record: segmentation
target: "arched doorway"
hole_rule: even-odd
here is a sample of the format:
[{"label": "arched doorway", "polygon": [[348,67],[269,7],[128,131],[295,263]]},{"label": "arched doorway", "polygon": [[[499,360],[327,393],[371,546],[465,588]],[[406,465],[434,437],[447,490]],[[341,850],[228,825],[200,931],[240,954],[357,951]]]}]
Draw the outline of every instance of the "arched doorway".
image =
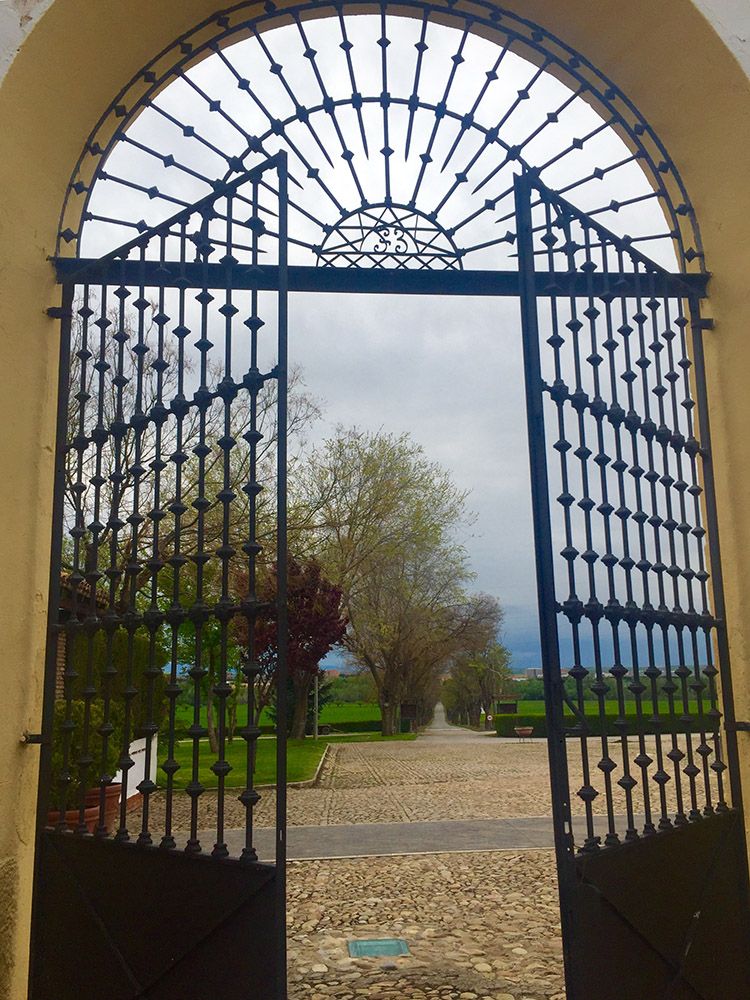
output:
[{"label": "arched doorway", "polygon": [[[249,3],[207,19],[150,62],[112,102],[87,141],[70,182],[59,226],[59,255],[100,256],[137,232],[207,194],[216,180],[227,180],[281,149],[289,152],[294,188],[289,197],[293,220],[292,262],[334,263],[335,240],[353,228],[415,217],[444,251],[467,267],[500,266],[512,212],[511,176],[522,169],[536,168],[542,181],[615,231],[649,247],[652,257],[681,269],[701,267],[702,253],[695,215],[679,175],[657,135],[624,94],[585,59],[543,28],[489,3],[468,15],[449,6],[418,4],[372,13],[366,4],[328,7],[306,2],[281,13],[274,6],[258,17]],[[101,204],[118,206],[119,212],[98,212]],[[611,180],[621,195],[612,197]]]},{"label": "arched doorway", "polygon": [[[142,289],[197,288],[203,314],[201,336],[195,346],[204,361],[212,346],[207,336],[213,289],[251,296],[270,291],[278,297],[277,320],[280,352],[274,366],[263,372],[252,362],[241,387],[253,397],[262,383],[284,375],[285,359],[283,358],[284,307],[287,283],[306,282],[313,288],[325,280],[328,288],[362,288],[358,275],[329,277],[330,270],[362,271],[365,266],[377,272],[388,271],[383,288],[425,289],[424,273],[439,269],[456,273],[455,288],[464,286],[496,293],[499,286],[492,283],[501,275],[505,293],[523,295],[532,453],[540,464],[535,478],[538,543],[541,552],[547,547],[546,566],[539,566],[542,612],[546,608],[542,641],[548,643],[550,747],[553,755],[553,775],[559,784],[556,793],[558,810],[559,855],[566,858],[568,879],[575,877],[570,863],[572,836],[569,813],[569,795],[563,786],[568,775],[565,767],[563,703],[566,700],[555,674],[555,659],[560,660],[562,646],[554,634],[557,612],[562,611],[570,627],[571,677],[580,687],[592,668],[583,665],[592,655],[597,682],[603,683],[603,671],[610,664],[609,674],[620,691],[628,684],[639,706],[639,723],[643,723],[644,707],[658,717],[660,692],[667,691],[668,707],[663,714],[671,721],[681,713],[690,715],[688,687],[697,694],[698,738],[696,752],[703,762],[703,768],[696,765],[689,735],[686,774],[691,796],[690,816],[678,800],[675,822],[666,803],[664,787],[671,778],[663,768],[660,755],[663,748],[657,735],[657,767],[652,778],[661,791],[661,815],[657,825],[666,833],[674,826],[688,826],[704,813],[727,812],[721,774],[724,769],[720,738],[713,739],[714,729],[708,724],[718,710],[710,637],[722,624],[711,616],[707,602],[705,564],[701,560],[703,529],[698,507],[688,515],[682,506],[682,522],[677,522],[670,509],[666,518],[658,511],[665,498],[654,495],[656,482],[667,492],[674,488],[681,502],[686,491],[697,497],[700,490],[692,442],[694,425],[675,416],[676,424],[670,430],[662,409],[659,425],[652,419],[647,400],[652,391],[660,403],[670,400],[690,413],[693,403],[688,389],[678,403],[676,384],[682,368],[689,363],[684,330],[691,324],[700,330],[696,301],[701,296],[702,280],[679,279],[667,274],[638,249],[640,243],[654,243],[653,255],[658,257],[660,240],[665,255],[674,254],[681,270],[701,260],[689,204],[668,158],[656,161],[653,151],[659,142],[631,108],[631,119],[611,107],[621,97],[611,86],[603,90],[588,82],[577,83],[585,104],[602,105],[612,118],[602,117],[587,135],[563,135],[562,145],[541,163],[527,162],[523,151],[549,126],[558,125],[565,108],[572,106],[581,95],[570,91],[555,96],[555,102],[531,131],[524,131],[516,142],[509,142],[492,126],[476,124],[480,99],[458,112],[450,108],[447,100],[473,32],[482,19],[463,20],[463,26],[439,25],[440,37],[458,43],[445,45],[449,73],[441,78],[443,100],[423,100],[415,89],[412,95],[394,99],[388,89],[388,50],[392,44],[387,32],[385,12],[368,20],[383,29],[375,43],[380,50],[379,78],[384,90],[362,94],[353,87],[350,97],[338,101],[327,92],[310,38],[314,30],[292,14],[292,26],[305,47],[302,53],[321,91],[321,105],[303,107],[288,80],[283,65],[275,61],[258,30],[239,19],[234,24],[223,15],[210,28],[253,32],[253,39],[268,60],[268,73],[280,84],[295,107],[292,116],[284,119],[268,113],[248,79],[243,77],[227,54],[233,52],[214,38],[206,45],[236,79],[238,90],[252,99],[269,122],[267,134],[244,131],[247,151],[228,155],[191,123],[179,119],[158,101],[136,101],[133,107],[118,97],[111,115],[122,120],[134,116],[130,131],[124,124],[111,135],[111,146],[103,145],[95,136],[88,145],[82,163],[92,156],[96,162],[106,152],[110,157],[85,180],[77,172],[65,210],[65,219],[80,210],[77,228],[61,226],[61,240],[79,252],[76,258],[59,260],[59,270],[71,292],[74,286],[93,286],[101,281],[101,292],[95,303],[86,301],[78,310],[85,326],[90,319],[100,332],[103,343],[110,325],[104,304],[104,290],[116,281],[109,267],[118,268],[116,293],[124,310],[126,301],[136,288],[141,292],[133,304],[140,319],[134,319],[139,330],[136,356],[145,357],[150,350],[143,330],[148,303]],[[623,534],[624,552],[616,554],[610,536],[612,514],[604,477],[596,502],[587,483],[588,463],[594,457],[580,428],[575,456],[581,463],[578,500],[570,490],[565,463],[561,469],[562,491],[559,501],[564,512],[575,502],[582,512],[586,551],[577,551],[567,514],[563,515],[566,535],[562,556],[570,567],[579,556],[591,568],[600,557],[609,574],[610,597],[607,617],[590,578],[591,590],[585,605],[572,584],[567,601],[555,601],[552,537],[545,542],[545,532],[550,533],[549,488],[543,417],[532,415],[535,402],[541,412],[542,361],[538,358],[540,330],[551,333],[546,340],[553,353],[548,355],[556,378],[543,382],[561,416],[563,407],[570,405],[582,421],[584,416],[592,418],[600,436],[595,463],[600,471],[612,463],[603,443],[605,420],[612,442],[619,450],[618,428],[624,425],[631,437],[642,434],[648,455],[646,466],[635,454],[629,466],[619,454],[611,466],[616,478],[628,470],[636,481],[643,475],[652,488],[650,514],[638,497],[635,510],[627,509],[627,489],[621,483],[618,516],[624,523],[633,517],[635,535],[645,522],[655,531],[652,543],[642,541],[638,565],[628,550],[627,532]],[[147,218],[141,211],[141,201],[163,206],[181,200],[156,185],[142,182],[117,167],[119,151],[135,145],[148,160],[176,175],[190,173],[184,159],[163,147],[157,150],[135,137],[138,127],[148,130],[147,113],[168,117],[184,139],[195,140],[229,162],[229,170],[219,179],[193,171],[193,180],[212,188],[214,193],[186,204],[188,208],[174,216],[158,212],[156,218]],[[599,163],[570,180],[565,195],[591,183],[594,185],[630,165],[646,164],[645,185],[635,184],[630,197],[582,206],[550,190],[543,175],[608,129],[614,139],[636,147],[631,153],[623,146],[626,155]],[[645,822],[638,821],[632,800],[632,789],[638,784],[630,769],[629,734],[624,733],[622,766],[625,767],[620,786],[626,796],[626,825],[618,832],[609,779],[616,766],[605,743],[598,765],[609,807],[606,846],[618,847],[620,839],[638,840],[641,824],[646,835],[657,832],[646,788],[651,777],[648,770],[654,764],[643,737],[655,735],[642,729],[634,734],[636,753],[632,763],[643,771]],[[518,88],[502,121],[510,122],[513,112],[531,98],[531,90],[544,71],[553,66],[576,77],[581,57],[566,54],[567,65],[542,45],[545,35],[532,25],[514,21],[503,46],[495,48],[486,74],[486,90],[499,79],[500,60],[513,67],[516,57],[511,50],[514,45],[531,58],[518,57],[529,68],[527,85]],[[467,161],[446,186],[438,203],[420,207],[419,198],[422,193],[434,193],[428,179],[439,132],[446,140],[441,123],[446,120],[453,132],[440,169],[441,176],[454,157],[461,156],[468,142],[471,168],[490,157],[489,170],[484,162],[471,197],[481,198],[481,206],[459,215],[458,220],[442,221],[450,202],[461,204],[463,185],[470,185]],[[376,180],[371,182],[381,192],[373,197],[367,194],[355,163],[355,154],[347,142],[337,118],[346,110],[350,124],[355,124],[362,140],[362,153],[369,160],[368,130],[363,109],[377,111],[384,144],[377,155]],[[325,183],[325,169],[318,166],[300,147],[300,141],[290,138],[290,132],[303,132],[332,170],[331,137],[313,124],[316,113],[334,129],[335,139],[341,145],[344,175],[362,203],[349,208],[330,183]],[[124,610],[113,603],[108,624],[92,609],[88,634],[124,628],[132,638],[143,627],[153,646],[156,630],[170,621],[155,599],[150,610],[142,613],[135,604]],[[594,217],[610,212],[615,219],[632,204],[660,203],[666,211],[668,230],[648,226],[641,232],[623,233],[613,224],[614,233],[596,223]],[[396,128],[405,124],[407,161],[411,148],[412,128],[423,131],[423,152],[415,154],[416,176],[411,179],[412,196],[394,196],[394,187],[403,174],[393,169],[395,151],[389,140]],[[611,376],[643,388],[643,414],[631,398],[627,415],[621,407],[614,389],[612,399],[605,401],[596,375],[605,358],[597,353],[596,336],[609,353]],[[79,443],[70,442],[80,455],[77,486],[87,481],[93,487],[94,506],[99,496],[101,470],[86,467],[90,459],[81,457],[90,444],[95,467],[109,443],[104,431],[86,434],[83,422]],[[581,357],[578,337],[584,323],[578,317],[578,299],[587,300],[582,314],[591,326],[591,354],[585,358],[593,387],[589,392],[580,380],[568,385],[564,376],[568,366],[578,367]],[[229,378],[229,371],[214,390],[203,377],[194,397],[201,413],[212,400],[221,400],[228,411],[237,395],[238,385]],[[659,531],[663,529],[673,550],[678,536],[691,534],[698,539],[697,548],[685,543],[684,566],[675,561],[667,566],[659,555]],[[589,853],[598,853],[599,839],[591,807],[597,792],[589,773],[578,794],[586,804],[589,822],[585,847]],[[287,197],[285,161],[270,146],[275,135],[288,142],[292,157],[305,169],[304,183],[290,170],[290,186],[301,189],[298,198],[294,192]],[[107,199],[105,187],[115,184],[134,193],[132,204],[126,198],[117,199],[123,215],[109,217],[97,211],[97,198]],[[569,300],[564,324],[570,332],[569,340],[560,339],[555,308],[542,321],[537,308],[537,299],[557,302],[558,296]],[[92,565],[76,551],[73,572],[88,584],[93,595],[105,573],[95,558]],[[692,468],[691,477],[680,468],[677,475],[667,458],[660,470],[648,443],[655,440],[663,447],[671,447]],[[424,53],[428,52],[427,26],[432,23],[433,10],[409,23],[419,29],[415,75],[403,78],[419,80]],[[675,604],[670,611],[663,595],[656,610],[649,599],[648,579],[656,579],[662,591],[663,574],[670,575],[675,591]],[[610,335],[605,339],[598,324],[602,309],[593,300],[610,307],[615,300],[625,311],[617,331],[623,339],[619,345],[607,324],[611,320],[606,309],[605,329]],[[243,134],[220,100],[215,99],[190,78],[211,115],[219,115],[223,122]],[[163,332],[174,320],[174,306],[167,307],[162,292],[152,323]],[[343,40],[339,44],[354,84],[354,64],[346,18],[338,20]],[[110,234],[123,227],[139,232],[125,249],[108,253],[117,243],[108,242]],[[106,254],[103,264],[95,264],[80,254],[86,239],[101,240],[98,251]],[[94,368],[99,372],[99,400],[111,367],[101,346]],[[229,344],[236,297],[229,295],[219,311],[227,323],[226,345]],[[677,306],[664,332],[656,310],[668,313],[667,302],[689,302],[690,315]],[[106,714],[109,695],[105,689],[91,689],[84,695],[84,713],[101,697]],[[572,714],[584,726],[577,734],[583,759],[587,760],[590,733],[575,712],[580,710],[573,699]],[[269,236],[277,241],[277,253],[261,259],[270,262],[265,271],[259,255],[262,238]],[[620,584],[627,589],[627,600],[622,603],[632,614],[616,609],[620,607],[614,582],[614,566],[624,573]],[[497,197],[481,198],[483,189],[506,171],[511,180],[499,185]],[[588,641],[594,653],[582,654],[578,635],[582,620],[592,629]],[[137,471],[132,495],[134,499],[132,518],[142,522],[137,485],[145,473]],[[76,522],[72,538],[103,530],[94,514],[94,527]],[[256,301],[249,310],[247,324],[255,336],[261,324]],[[233,606],[229,593],[222,594],[224,622],[232,614],[249,610]],[[70,735],[73,723],[73,690],[68,691],[64,725]],[[619,649],[620,631],[630,638],[630,661],[626,667]],[[598,624],[606,617],[613,635],[605,641],[606,652],[602,653]],[[178,50],[191,60],[200,53],[189,39],[181,39]],[[673,739],[671,759],[679,775],[685,753]],[[498,221],[510,224],[503,236],[482,228],[490,215],[494,226]],[[148,67],[138,82],[163,86],[163,79]],[[163,567],[155,551],[146,573],[155,581]],[[672,659],[679,664],[683,701],[679,703],[679,685],[672,687]],[[641,344],[631,359],[626,347],[629,337],[636,331]],[[564,455],[573,446],[561,429],[556,451]],[[203,613],[222,620],[215,610],[205,608],[199,594],[196,623]],[[179,265],[171,280],[158,280],[156,271]],[[669,355],[669,363],[658,367],[661,354],[677,341],[678,351]],[[308,269],[313,265],[290,263],[298,253],[300,262],[306,252],[315,263],[315,275]],[[314,210],[321,192],[329,202],[327,215]],[[653,648],[654,629],[663,638],[663,653],[657,655]],[[511,257],[521,255],[519,271],[501,267]],[[604,533],[604,553],[596,553],[592,536]],[[152,846],[147,820],[140,836],[142,847]],[[655,326],[652,334],[647,333],[649,314],[640,307],[648,294],[648,308]],[[644,372],[657,363],[657,378],[649,387]],[[237,222],[235,198],[251,215]],[[704,594],[704,604],[696,609],[692,583]],[[219,274],[210,256],[215,250],[223,248]],[[274,184],[266,181],[266,171],[279,169],[280,180]],[[199,462],[207,446],[204,429],[196,454]],[[124,378],[122,362],[115,366],[114,387]],[[180,343],[189,331],[182,319],[176,328]],[[144,683],[150,705],[156,676]],[[201,562],[210,558],[200,544],[193,554]],[[651,691],[640,681],[639,670],[643,668],[651,681]],[[163,514],[158,503],[148,516],[156,523]],[[603,522],[592,529],[591,512],[595,507]],[[91,356],[87,340],[79,360],[85,365]],[[138,426],[146,421],[142,414],[134,414],[136,439],[140,433]],[[486,30],[505,16],[490,12]],[[620,366],[613,360],[618,346],[627,360]],[[474,224],[478,233],[463,243],[463,234]],[[116,461],[120,427],[111,435]],[[656,680],[665,677],[670,689],[657,690]],[[264,204],[261,194],[277,200],[278,208]],[[166,358],[157,348],[157,375]],[[197,849],[197,829],[193,830],[188,847]],[[247,794],[248,811],[252,813],[252,790],[250,781]],[[80,390],[87,398],[79,401],[82,421],[84,404],[88,402],[88,389]],[[690,636],[691,649],[686,654],[681,636]],[[540,270],[536,261],[546,255],[549,266]],[[283,869],[283,851],[277,868],[277,886]],[[232,559],[227,540],[221,560]],[[474,255],[482,261],[479,267],[467,267]],[[201,491],[197,497],[199,514],[206,498]],[[153,790],[147,781],[142,788],[147,800]],[[196,798],[201,793],[197,780],[190,793]],[[159,469],[151,486],[158,493]],[[661,222],[664,215],[657,213],[647,220]],[[264,279],[247,278],[247,268]],[[229,454],[229,431],[224,445],[218,445]],[[220,836],[217,837],[217,857],[222,857]],[[112,122],[106,115],[102,128],[106,131]],[[253,861],[251,841],[248,841],[248,860]],[[155,724],[147,708],[147,727]],[[132,581],[143,567],[130,570]],[[260,160],[262,165],[253,172],[252,161]],[[646,650],[647,667],[638,661]],[[688,239],[683,232],[683,220],[688,222]],[[703,790],[699,795],[695,782],[702,780]],[[572,352],[567,361],[562,358],[565,348]],[[705,652],[698,652],[698,642],[705,642]],[[252,532],[245,542],[254,549]],[[248,746],[254,739],[248,723]],[[162,457],[157,449],[155,462],[161,465]],[[655,339],[646,346],[646,335],[653,335]],[[568,926],[573,924],[569,901]],[[266,220],[276,217],[276,229]],[[227,510],[233,499],[225,495]],[[76,208],[76,197],[86,200]],[[169,627],[179,627],[177,616]],[[628,308],[635,326],[628,323]],[[195,260],[187,259],[195,247]],[[639,572],[643,579],[632,585]],[[683,200],[673,201],[673,191]],[[252,441],[248,441],[252,465]],[[248,481],[251,494],[256,484]],[[283,509],[283,483],[281,485],[281,505]],[[598,268],[593,255],[600,255]],[[102,776],[102,787],[110,782]],[[251,423],[250,436],[257,430]],[[706,698],[705,719],[702,698]],[[547,38],[547,46],[557,42]]]}]

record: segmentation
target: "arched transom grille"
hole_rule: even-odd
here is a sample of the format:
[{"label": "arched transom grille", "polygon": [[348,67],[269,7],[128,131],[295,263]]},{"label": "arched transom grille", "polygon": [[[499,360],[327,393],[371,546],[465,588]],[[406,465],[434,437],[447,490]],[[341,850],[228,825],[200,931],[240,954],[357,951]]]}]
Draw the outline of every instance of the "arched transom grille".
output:
[{"label": "arched transom grille", "polygon": [[513,267],[516,238],[512,196],[513,176],[520,171],[534,171],[545,184],[668,267],[702,263],[691,210],[678,175],[654,133],[615,86],[546,32],[490,5],[475,4],[471,15],[430,3],[400,4],[398,14],[354,2],[345,6],[314,2],[278,10],[269,2],[263,15],[250,18],[245,3],[204,23],[148,65],[108,109],[86,146],[71,184],[61,222],[61,252],[98,257],[210,192],[216,185],[282,149],[290,156],[290,262],[345,267],[448,269]]}]

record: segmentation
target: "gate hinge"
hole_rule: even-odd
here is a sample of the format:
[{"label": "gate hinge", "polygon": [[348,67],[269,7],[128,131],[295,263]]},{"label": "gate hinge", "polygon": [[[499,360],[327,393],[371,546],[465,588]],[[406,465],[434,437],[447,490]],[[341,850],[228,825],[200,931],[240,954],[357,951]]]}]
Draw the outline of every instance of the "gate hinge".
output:
[{"label": "gate hinge", "polygon": [[729,732],[750,732],[750,722],[736,721],[734,722],[729,722],[725,723],[725,729]]},{"label": "gate hinge", "polygon": [[715,327],[714,319],[706,317],[700,317],[696,322],[697,327],[702,330],[713,330]]},{"label": "gate hinge", "polygon": [[25,730],[20,739],[20,743],[24,745],[40,745],[46,742],[43,735],[39,733],[30,733]]},{"label": "gate hinge", "polygon": [[64,309],[62,306],[53,306],[46,309],[47,316],[54,319],[72,318],[72,311]]}]

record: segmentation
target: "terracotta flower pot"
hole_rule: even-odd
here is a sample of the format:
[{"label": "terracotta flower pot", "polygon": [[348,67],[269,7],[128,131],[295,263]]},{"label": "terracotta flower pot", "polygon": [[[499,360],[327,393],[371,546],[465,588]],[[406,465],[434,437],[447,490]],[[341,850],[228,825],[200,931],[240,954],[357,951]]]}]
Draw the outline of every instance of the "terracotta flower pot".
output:
[{"label": "terracotta flower pot", "polygon": [[533,727],[529,726],[517,726],[519,727],[514,727],[514,731],[518,738],[522,740],[532,737],[533,733]]},{"label": "terracotta flower pot", "polygon": [[[104,822],[107,833],[111,833],[115,827],[119,806],[121,787],[121,783],[113,783],[105,787]],[[84,822],[89,833],[94,833],[99,822],[100,788],[95,788],[87,790],[85,798]],[[72,808],[65,811],[65,819],[66,827],[70,830],[76,830],[79,823],[80,812],[79,808]],[[49,811],[47,817],[48,826],[56,826],[59,821],[60,813],[56,811]]]}]

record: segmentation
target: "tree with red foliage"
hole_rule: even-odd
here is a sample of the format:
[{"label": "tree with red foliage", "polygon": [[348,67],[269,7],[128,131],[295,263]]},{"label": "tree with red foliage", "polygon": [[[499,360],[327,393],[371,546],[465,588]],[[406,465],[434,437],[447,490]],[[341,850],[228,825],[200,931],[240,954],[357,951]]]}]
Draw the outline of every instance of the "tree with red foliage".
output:
[{"label": "tree with red foliage", "polygon": [[[288,584],[288,664],[293,696],[291,711],[290,738],[303,738],[305,734],[309,693],[321,660],[344,637],[348,622],[342,607],[343,601],[342,591],[324,576],[320,564],[313,558],[298,560],[290,555],[287,566]],[[278,652],[278,624],[275,616],[260,616],[255,625],[255,659],[262,664],[265,675],[275,675]],[[258,596],[261,601],[274,604],[277,591],[277,566],[275,563],[260,583]],[[236,635],[239,643],[247,648],[247,621],[238,620]]]}]

